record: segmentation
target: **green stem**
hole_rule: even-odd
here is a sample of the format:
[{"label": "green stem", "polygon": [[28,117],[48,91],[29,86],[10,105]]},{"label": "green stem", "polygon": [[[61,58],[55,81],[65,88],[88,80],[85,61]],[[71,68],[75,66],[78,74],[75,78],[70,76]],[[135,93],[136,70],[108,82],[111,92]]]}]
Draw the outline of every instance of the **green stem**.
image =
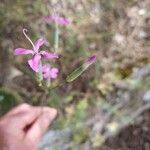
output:
[{"label": "green stem", "polygon": [[42,86],[43,75],[42,72],[42,62],[40,60],[39,65],[39,72],[37,74],[37,80],[39,84],[39,86]]},{"label": "green stem", "polygon": [[58,51],[59,43],[59,30],[58,23],[55,23],[54,32],[54,51],[57,52]]}]

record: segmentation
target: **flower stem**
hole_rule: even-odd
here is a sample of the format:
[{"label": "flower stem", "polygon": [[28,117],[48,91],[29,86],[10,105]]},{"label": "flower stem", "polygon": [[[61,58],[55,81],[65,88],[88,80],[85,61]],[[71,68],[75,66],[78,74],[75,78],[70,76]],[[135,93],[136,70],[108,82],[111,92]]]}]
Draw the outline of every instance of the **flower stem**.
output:
[{"label": "flower stem", "polygon": [[37,75],[37,80],[39,84],[39,86],[42,86],[43,75],[42,72],[42,62],[40,60],[39,64],[39,68],[37,69],[39,69]]},{"label": "flower stem", "polygon": [[59,23],[55,22],[54,33],[54,51],[57,52],[58,51],[59,43],[59,29],[58,24]]}]

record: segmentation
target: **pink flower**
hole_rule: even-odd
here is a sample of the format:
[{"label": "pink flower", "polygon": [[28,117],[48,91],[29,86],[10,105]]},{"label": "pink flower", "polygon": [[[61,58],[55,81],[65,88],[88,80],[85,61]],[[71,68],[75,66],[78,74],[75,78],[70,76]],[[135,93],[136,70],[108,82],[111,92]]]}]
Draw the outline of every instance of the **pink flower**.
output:
[{"label": "pink flower", "polygon": [[59,68],[50,68],[52,67],[48,64],[46,64],[42,66],[42,70],[43,76],[45,79],[56,79],[58,75],[59,70],[57,69]]},{"label": "pink flower", "polygon": [[89,57],[88,58],[85,62],[85,64],[89,66],[90,65],[94,63],[95,63],[96,59],[96,55],[93,55]]},{"label": "pink flower", "polygon": [[40,47],[46,42],[44,38],[39,38],[35,43],[34,45],[33,43],[30,38],[29,38],[25,32],[28,30],[24,29],[23,28],[23,32],[25,36],[30,42],[32,44],[33,48],[32,50],[23,48],[18,48],[14,50],[14,55],[25,55],[30,54],[32,55],[32,59],[28,60],[28,63],[30,67],[31,67],[33,71],[38,72],[39,70],[39,64],[42,56],[43,57],[49,59],[53,59],[58,58],[58,55],[54,53],[50,53],[46,51],[39,51]]},{"label": "pink flower", "polygon": [[44,19],[47,23],[51,23],[54,22],[60,25],[65,26],[71,23],[72,22],[68,19],[64,17],[62,17],[57,14],[52,14],[54,15],[45,16]]}]

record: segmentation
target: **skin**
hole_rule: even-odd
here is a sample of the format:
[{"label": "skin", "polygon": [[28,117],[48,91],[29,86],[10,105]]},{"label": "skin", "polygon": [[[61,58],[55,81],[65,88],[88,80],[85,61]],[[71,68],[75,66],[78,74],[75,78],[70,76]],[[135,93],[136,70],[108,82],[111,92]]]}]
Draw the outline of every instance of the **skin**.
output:
[{"label": "skin", "polygon": [[57,113],[56,109],[51,108],[47,107],[34,107],[27,104],[23,104],[16,107],[10,111],[1,118],[0,119],[0,149],[3,150],[37,150],[38,144],[42,136],[45,132],[54,119],[56,117]]}]

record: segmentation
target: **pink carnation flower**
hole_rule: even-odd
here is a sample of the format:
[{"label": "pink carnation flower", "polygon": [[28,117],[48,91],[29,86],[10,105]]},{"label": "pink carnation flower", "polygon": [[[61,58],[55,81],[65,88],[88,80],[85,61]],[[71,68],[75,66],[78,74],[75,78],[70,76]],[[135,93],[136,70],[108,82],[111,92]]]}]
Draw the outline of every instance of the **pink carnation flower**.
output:
[{"label": "pink carnation flower", "polygon": [[58,75],[58,71],[59,72],[58,68],[53,68],[48,64],[46,64],[42,66],[42,70],[43,76],[45,79],[56,79]]},{"label": "pink carnation flower", "polygon": [[25,36],[30,42],[32,44],[33,48],[32,50],[23,48],[18,48],[14,50],[14,55],[25,55],[30,54],[32,55],[32,59],[28,60],[28,63],[30,67],[31,67],[33,71],[38,72],[39,70],[39,64],[42,56],[43,57],[49,59],[54,59],[58,58],[58,55],[54,53],[52,53],[45,51],[41,50],[43,51],[39,51],[40,47],[46,42],[44,38],[39,38],[35,43],[34,45],[33,43],[29,37],[27,36],[25,32],[28,30],[24,29],[23,28],[23,32]]},{"label": "pink carnation flower", "polygon": [[57,14],[52,14],[54,15],[45,16],[44,19],[47,23],[51,23],[54,22],[60,25],[65,26],[71,23],[72,22],[68,19],[64,17],[62,17]]}]

